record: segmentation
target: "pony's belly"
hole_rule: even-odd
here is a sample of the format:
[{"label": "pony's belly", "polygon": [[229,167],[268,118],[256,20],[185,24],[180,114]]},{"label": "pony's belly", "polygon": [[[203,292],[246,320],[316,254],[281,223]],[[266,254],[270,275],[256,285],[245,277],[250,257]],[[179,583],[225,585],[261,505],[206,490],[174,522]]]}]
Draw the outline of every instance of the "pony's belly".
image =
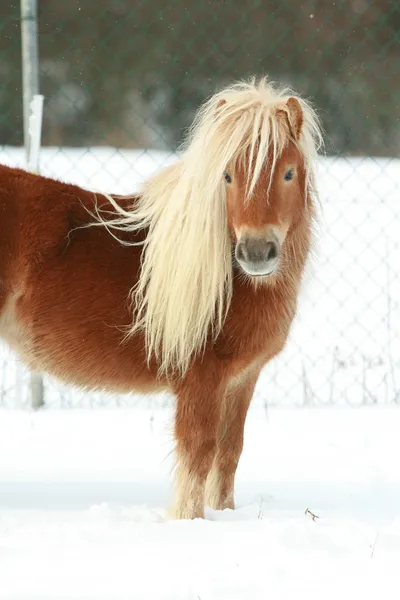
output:
[{"label": "pony's belly", "polygon": [[145,364],[140,353],[130,352],[127,347],[124,351],[111,344],[108,349],[89,340],[78,342],[74,342],[60,334],[59,340],[47,339],[39,344],[35,343],[31,362],[36,370],[47,373],[66,383],[87,389],[104,391],[111,393],[124,393],[135,392],[147,394],[167,390],[166,382],[158,380],[155,373]]},{"label": "pony's belly", "polygon": [[42,369],[39,368],[41,361],[36,361],[36,369],[42,372],[46,372],[60,381],[73,386],[87,390],[98,391],[115,394],[119,394],[136,393],[145,395],[169,391],[168,386],[158,381],[152,376],[144,371],[138,372],[133,372],[128,376],[124,372],[107,375],[101,370],[86,370],[75,368],[66,367],[62,361],[47,360],[42,363]]},{"label": "pony's belly", "polygon": [[[53,319],[49,323],[44,319],[36,319],[31,310],[30,304],[21,294],[15,293],[7,297],[0,314],[0,336],[31,370],[49,374],[66,383],[89,389],[104,390],[111,393],[128,393],[134,391],[141,393],[154,393],[168,390],[167,381],[157,379],[155,371],[146,365],[145,356],[138,341],[133,340],[132,344],[120,344],[120,337],[111,329],[105,325],[102,332],[96,331],[84,335],[74,327],[73,319],[70,323],[68,317]],[[49,305],[49,317],[52,310]]]}]

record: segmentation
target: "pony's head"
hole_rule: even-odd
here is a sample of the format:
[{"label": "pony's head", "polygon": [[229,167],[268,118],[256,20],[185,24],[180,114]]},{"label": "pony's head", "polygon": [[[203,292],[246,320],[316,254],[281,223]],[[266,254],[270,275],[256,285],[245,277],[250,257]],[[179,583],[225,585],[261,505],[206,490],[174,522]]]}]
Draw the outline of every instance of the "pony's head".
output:
[{"label": "pony's head", "polygon": [[312,169],[321,137],[316,115],[308,103],[286,90],[279,90],[265,79],[231,85],[213,96],[198,110],[183,147],[181,159],[148,181],[139,200],[129,212],[113,203],[119,215],[114,221],[114,226],[132,230],[147,229],[140,279],[132,294],[136,308],[131,333],[141,329],[145,334],[148,357],[155,355],[159,361],[161,371],[175,370],[185,372],[195,354],[220,333],[231,299],[235,274],[239,271],[255,283],[266,282],[272,285],[280,278],[291,277],[289,256],[295,256],[298,249],[292,244],[292,252],[288,254],[289,240],[312,205]]},{"label": "pony's head", "polygon": [[[299,101],[294,97],[290,97],[285,101],[277,104],[275,111],[271,110],[270,130],[265,132],[265,139],[260,131],[253,149],[249,147],[242,156],[232,160],[227,166],[223,175],[226,189],[227,222],[234,247],[234,265],[250,277],[265,278],[277,273],[280,262],[280,256],[288,233],[295,225],[307,205],[306,169],[302,152],[298,147],[303,123],[303,110]],[[259,174],[254,178],[259,157],[264,158],[259,167]]]}]

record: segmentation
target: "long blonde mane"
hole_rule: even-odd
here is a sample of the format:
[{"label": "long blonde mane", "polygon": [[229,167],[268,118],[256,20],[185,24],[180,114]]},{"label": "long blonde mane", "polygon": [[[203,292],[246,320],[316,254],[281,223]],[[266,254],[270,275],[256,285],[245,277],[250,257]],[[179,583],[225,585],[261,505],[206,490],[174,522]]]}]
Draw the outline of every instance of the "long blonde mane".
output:
[{"label": "long blonde mane", "polygon": [[[147,181],[139,198],[131,210],[121,208],[116,199],[108,196],[116,212],[115,219],[103,221],[108,228],[136,231],[147,229],[139,282],[130,292],[135,307],[133,321],[128,336],[142,330],[145,335],[147,358],[156,357],[162,373],[171,372],[185,373],[193,357],[203,349],[210,336],[215,339],[221,331],[231,301],[233,280],[230,236],[227,223],[226,196],[223,174],[228,164],[232,169],[240,161],[248,160],[248,192],[250,196],[267,158],[271,161],[272,174],[277,161],[290,136],[287,121],[278,117],[277,112],[292,94],[287,88],[280,90],[263,78],[258,82],[254,79],[232,85],[215,94],[198,110],[182,150],[181,159]],[[312,175],[312,166],[321,138],[317,117],[308,103],[298,97],[303,113],[303,123],[300,137],[297,144],[303,155],[309,183]]]}]

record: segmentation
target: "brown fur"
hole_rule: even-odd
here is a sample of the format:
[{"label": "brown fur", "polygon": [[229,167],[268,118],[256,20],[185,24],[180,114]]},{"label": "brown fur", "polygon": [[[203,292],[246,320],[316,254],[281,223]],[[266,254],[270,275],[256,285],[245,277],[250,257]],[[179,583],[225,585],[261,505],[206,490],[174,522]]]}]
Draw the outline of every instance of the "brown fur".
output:
[{"label": "brown fur", "polygon": [[[0,166],[0,277],[0,334],[31,368],[54,375],[74,385],[117,392],[171,390],[177,397],[175,432],[177,447],[176,495],[173,515],[177,518],[203,517],[205,498],[215,508],[234,508],[233,492],[235,472],[242,450],[245,419],[256,381],[262,367],[283,349],[295,314],[298,289],[310,245],[313,210],[311,197],[305,197],[304,172],[301,154],[291,142],[277,162],[269,197],[266,192],[269,179],[268,165],[257,183],[251,202],[244,204],[245,173],[237,170],[227,191],[228,221],[233,245],[244,232],[261,235],[270,225],[279,228],[282,234],[281,257],[277,273],[254,280],[235,267],[232,300],[223,329],[215,343],[209,343],[203,355],[195,357],[185,375],[174,379],[157,375],[156,361],[147,366],[143,334],[137,333],[123,342],[123,330],[132,320],[128,299],[129,291],[139,278],[142,246],[124,246],[114,239],[104,227],[81,227],[90,223],[96,201],[107,208],[108,199],[79,188],[5,166]],[[289,186],[282,177],[288,167],[296,167],[296,178]],[[142,242],[146,234],[125,233],[119,235]]]}]

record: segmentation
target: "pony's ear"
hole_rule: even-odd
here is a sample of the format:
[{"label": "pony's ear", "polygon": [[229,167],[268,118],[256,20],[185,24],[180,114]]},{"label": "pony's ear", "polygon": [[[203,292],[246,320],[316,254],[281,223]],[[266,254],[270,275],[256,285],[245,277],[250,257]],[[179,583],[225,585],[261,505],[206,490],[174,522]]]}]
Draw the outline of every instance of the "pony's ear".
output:
[{"label": "pony's ear", "polygon": [[303,111],[299,101],[294,97],[290,97],[282,108],[278,112],[286,117],[289,127],[293,139],[297,141],[299,139],[303,123]]},{"label": "pony's ear", "polygon": [[218,111],[226,102],[226,100],[222,98],[222,99],[219,100],[216,106],[216,111]]}]

